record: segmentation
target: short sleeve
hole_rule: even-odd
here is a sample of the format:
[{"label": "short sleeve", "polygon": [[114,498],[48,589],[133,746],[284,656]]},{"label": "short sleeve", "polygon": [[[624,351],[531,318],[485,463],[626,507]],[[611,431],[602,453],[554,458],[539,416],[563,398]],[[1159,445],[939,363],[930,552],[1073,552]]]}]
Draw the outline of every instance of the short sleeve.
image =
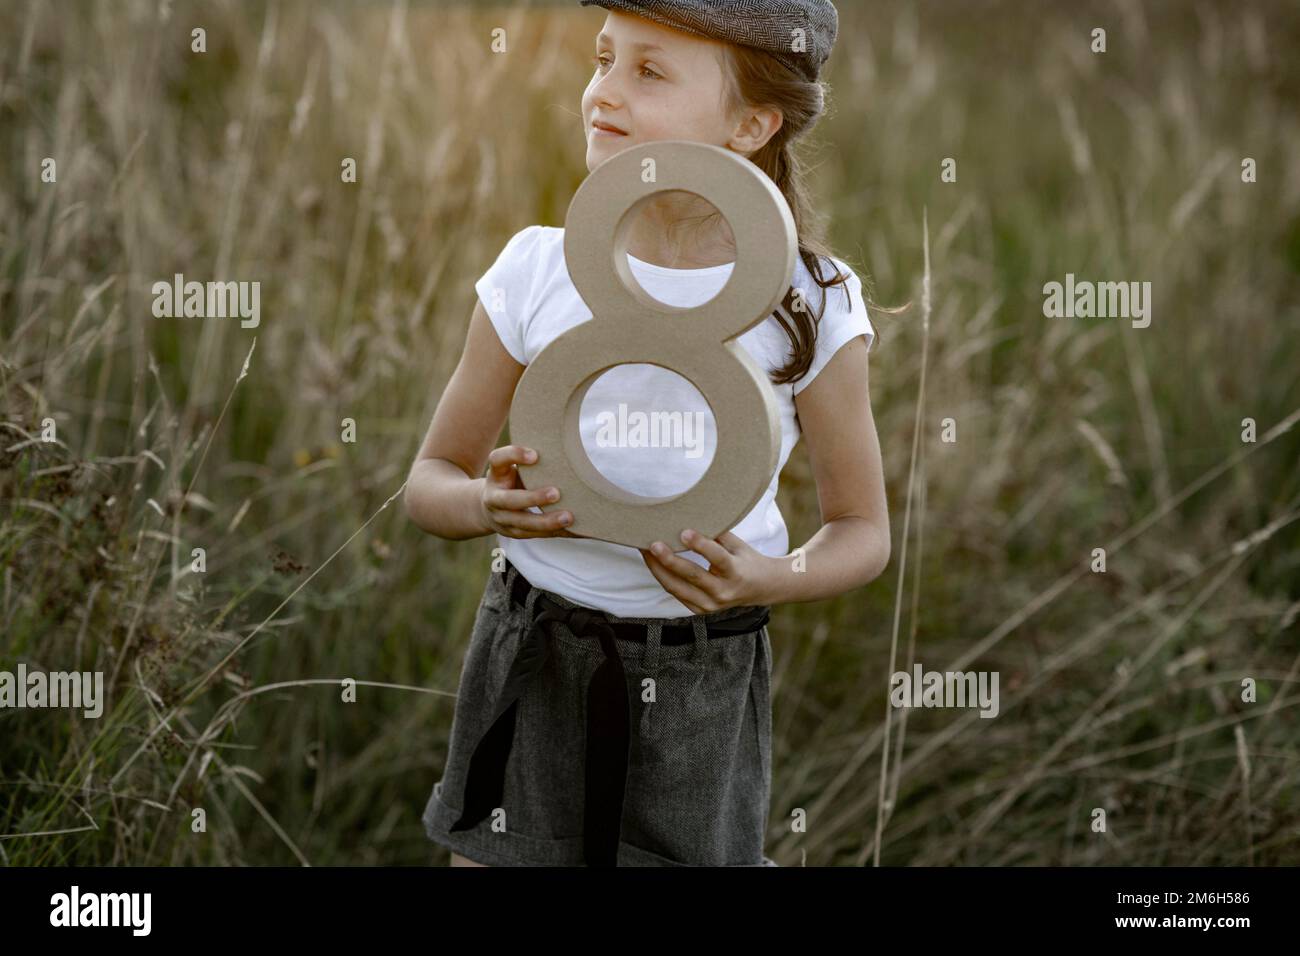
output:
[{"label": "short sleeve", "polygon": [[475,284],[476,291],[506,351],[520,364],[527,364],[524,345],[526,324],[531,316],[535,278],[537,270],[537,253],[542,227],[534,224],[518,232],[508,241],[494,262]]},{"label": "short sleeve", "polygon": [[818,323],[814,356],[808,371],[798,380],[793,383],[792,392],[797,395],[810,384],[841,347],[859,335],[866,335],[868,350],[873,347],[875,339],[874,329],[869,319],[859,277],[844,264],[836,262],[841,271],[849,273],[849,279],[844,283],[825,290],[826,299],[822,317]]}]

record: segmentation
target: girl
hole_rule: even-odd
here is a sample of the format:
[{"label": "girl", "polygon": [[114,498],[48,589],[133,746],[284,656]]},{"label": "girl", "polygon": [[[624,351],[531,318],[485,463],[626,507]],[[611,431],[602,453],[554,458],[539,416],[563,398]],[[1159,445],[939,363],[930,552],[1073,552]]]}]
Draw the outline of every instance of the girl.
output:
[{"label": "girl", "polygon": [[[783,191],[799,233],[799,261],[783,306],[737,340],[770,375],[782,414],[781,462],[762,500],[731,530],[711,540],[684,528],[681,539],[641,550],[568,533],[563,488],[522,486],[515,466],[539,460],[537,449],[495,445],[523,369],[554,337],[592,316],[569,279],[563,255],[564,229],[532,225],[515,234],[482,278],[462,357],[438,405],[405,489],[406,513],[423,530],[451,540],[495,534],[505,558],[488,577],[464,661],[444,776],[434,787],[423,817],[429,838],[452,850],[453,865],[776,865],[764,852],[771,778],[771,647],[766,614],[773,604],[822,599],[865,585],[883,572],[891,550],[880,454],[868,398],[868,350],[874,339],[858,277],[809,233],[810,210],[792,146],[824,109],[819,73],[835,37],[838,15],[829,0],[580,0],[610,9],[595,42],[595,71],[581,102],[589,171],[621,149],[656,140],[685,139],[727,147],[752,161]],[[579,427],[592,463],[615,483],[647,497],[681,492],[703,474],[710,456],[669,447],[601,447],[596,424],[620,405],[703,415],[706,448],[716,443],[709,407],[685,380],[657,366],[630,363],[610,370],[591,387]],[[696,306],[718,294],[734,265],[734,241],[726,222],[699,197],[678,192],[653,197],[629,233],[628,265],[648,295],[674,306]],[[808,443],[824,525],[793,554],[776,498],[778,476],[801,433]]]}]

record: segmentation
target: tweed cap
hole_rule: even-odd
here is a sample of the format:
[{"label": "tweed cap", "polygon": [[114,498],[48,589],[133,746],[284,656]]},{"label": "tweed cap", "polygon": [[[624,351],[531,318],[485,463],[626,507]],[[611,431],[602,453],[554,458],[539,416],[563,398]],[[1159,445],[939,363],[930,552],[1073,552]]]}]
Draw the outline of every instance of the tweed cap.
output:
[{"label": "tweed cap", "polygon": [[699,36],[726,41],[768,52],[807,80],[816,81],[831,51],[838,29],[838,12],[830,0],[579,0],[582,6],[596,5],[637,15]]}]

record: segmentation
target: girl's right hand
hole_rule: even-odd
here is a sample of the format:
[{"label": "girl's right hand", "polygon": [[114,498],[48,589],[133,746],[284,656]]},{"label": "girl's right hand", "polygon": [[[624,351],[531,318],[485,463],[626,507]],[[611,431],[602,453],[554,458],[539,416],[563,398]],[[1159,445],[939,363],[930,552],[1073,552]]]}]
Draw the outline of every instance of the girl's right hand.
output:
[{"label": "girl's right hand", "polygon": [[550,504],[559,499],[559,490],[548,485],[531,491],[524,488],[515,466],[519,464],[534,464],[539,457],[535,450],[517,445],[508,445],[493,450],[488,457],[488,469],[483,486],[480,504],[485,525],[493,532],[510,538],[563,537],[579,537],[565,529],[572,517],[566,510],[539,514],[526,510],[531,506]]}]

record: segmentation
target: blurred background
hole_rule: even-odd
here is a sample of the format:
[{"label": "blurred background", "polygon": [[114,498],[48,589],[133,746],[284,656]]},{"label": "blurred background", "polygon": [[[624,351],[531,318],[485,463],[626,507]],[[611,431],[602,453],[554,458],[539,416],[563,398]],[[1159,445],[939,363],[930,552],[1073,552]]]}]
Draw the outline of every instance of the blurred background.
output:
[{"label": "blurred background", "polygon": [[[424,864],[447,861],[419,820],[444,763],[462,657],[494,541],[445,542],[419,532],[394,500],[463,344],[477,280],[512,234],[534,222],[558,227],[586,170],[579,104],[605,11],[576,4],[53,2],[0,6],[0,669],[103,670],[109,703],[98,721],[67,710],[0,710],[0,859],[9,864]],[[952,864],[1272,864],[1300,862],[1300,385],[1300,9],[1281,3],[844,2],[828,72],[829,110],[804,152],[833,249],[869,283],[879,311],[871,380],[892,519],[893,560],[879,581],[834,599],[774,611],[774,778],[767,853],[783,865]],[[998,670],[1002,709],[995,720],[968,710],[894,710],[886,723],[889,675],[919,662],[928,670]],[[186,279],[261,281],[261,323],[153,317],[153,282]],[[1043,317],[1043,284],[1078,279],[1152,282],[1152,323]],[[779,500],[797,546],[820,526],[814,485],[802,443],[783,475]],[[340,680],[358,680],[356,703],[341,702]],[[1094,548],[1106,548],[1106,573],[1090,571]],[[490,50],[495,27],[506,29],[507,53]],[[205,549],[206,572],[190,572],[193,548]]]}]

